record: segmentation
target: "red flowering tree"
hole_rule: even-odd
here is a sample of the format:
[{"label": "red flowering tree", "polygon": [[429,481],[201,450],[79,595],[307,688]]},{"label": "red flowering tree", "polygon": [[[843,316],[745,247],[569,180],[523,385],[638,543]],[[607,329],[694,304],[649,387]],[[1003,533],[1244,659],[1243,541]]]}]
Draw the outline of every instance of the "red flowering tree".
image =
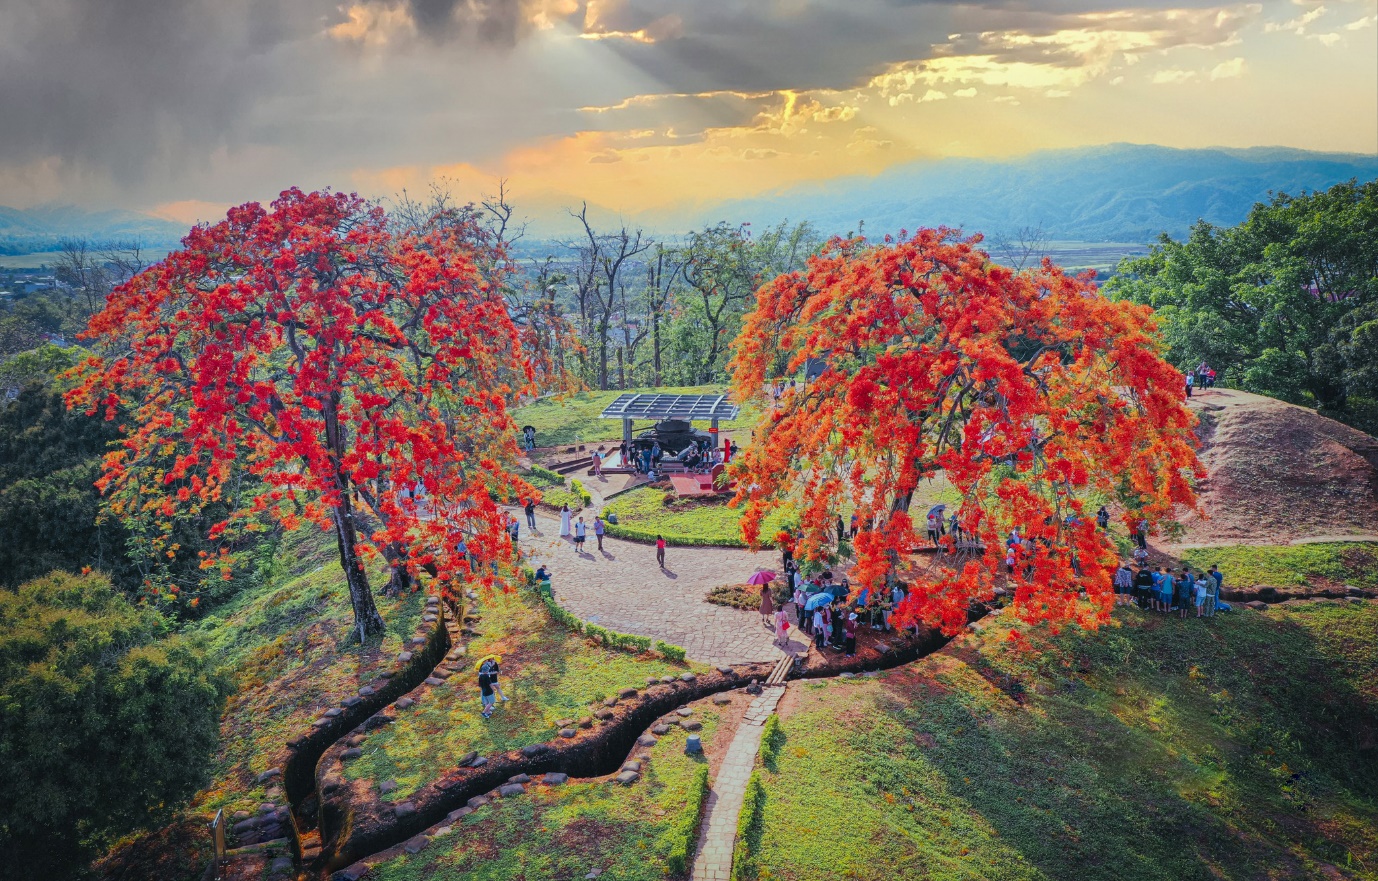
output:
[{"label": "red flowering tree", "polygon": [[733,390],[742,399],[763,397],[774,364],[787,363],[792,373],[812,357],[827,362],[822,375],[789,393],[766,416],[735,465],[746,540],[758,543],[762,516],[787,500],[798,507],[802,532],[793,553],[807,560],[825,557],[838,516],[855,509],[860,522],[853,579],[859,587],[877,587],[901,570],[926,531],[926,512],[908,510],[920,483],[943,473],[964,499],[955,509],[964,534],[975,539],[959,549],[948,534],[945,550],[916,582],[900,612],[902,621],[923,620],[951,632],[965,625],[970,602],[990,597],[1004,568],[1006,535],[1016,526],[1033,544],[1006,581],[1022,620],[1074,621],[1091,627],[1108,615],[1116,550],[1086,510],[1090,498],[1117,500],[1129,517],[1168,518],[1177,504],[1195,504],[1190,478],[1200,469],[1194,452],[1193,417],[1184,405],[1184,378],[1161,358],[1149,309],[1102,299],[1089,279],[1068,276],[1049,262],[1022,274],[994,264],[977,243],[948,230],[922,230],[906,241],[877,245],[858,240],[834,242],[800,272],[783,275],[762,288],[735,346]]},{"label": "red flowering tree", "polygon": [[[290,529],[306,518],[334,531],[361,637],[382,631],[364,563],[371,554],[386,557],[394,588],[407,587],[420,567],[433,571],[446,586],[469,573],[471,561],[487,563],[511,553],[503,529],[505,515],[493,501],[528,490],[510,471],[517,450],[506,402],[529,390],[532,373],[498,287],[504,262],[493,241],[474,223],[411,232],[392,230],[383,212],[354,195],[285,191],[268,209],[254,202],[231,210],[224,222],[191,230],[180,249],[115,290],[84,334],[98,354],[82,365],[68,404],[120,420],[124,443],[106,458],[100,484],[121,516],[169,519],[219,500],[233,500],[231,516],[210,530],[222,541],[274,519]],[[480,564],[478,578],[491,578],[489,567]]]}]

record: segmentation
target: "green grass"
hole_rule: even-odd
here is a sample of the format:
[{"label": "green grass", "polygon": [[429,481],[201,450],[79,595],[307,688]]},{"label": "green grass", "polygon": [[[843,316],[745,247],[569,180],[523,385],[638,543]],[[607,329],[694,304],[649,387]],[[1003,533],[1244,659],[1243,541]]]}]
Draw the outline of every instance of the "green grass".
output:
[{"label": "green grass", "polygon": [[[532,425],[536,430],[536,444],[545,447],[622,439],[621,420],[603,420],[599,418],[602,411],[620,395],[639,392],[657,394],[725,394],[728,390],[723,386],[702,386],[698,387],[671,387],[656,389],[634,389],[626,391],[593,391],[577,393],[561,399],[547,398],[516,409],[513,418],[519,426]],[[720,428],[737,432],[748,431],[760,419],[760,409],[753,404],[742,406],[738,420],[720,422]],[[652,426],[649,420],[641,420],[637,431]],[[707,421],[695,421],[695,426],[706,429],[710,426]]]},{"label": "green grass", "polygon": [[[711,503],[693,499],[676,499],[673,493],[651,486],[636,488],[615,498],[605,506],[605,512],[615,512],[620,522],[606,526],[610,534],[617,537],[653,542],[657,534],[663,535],[668,544],[680,546],[707,546],[746,547],[740,529],[741,511],[720,501]],[[790,510],[782,509],[768,516],[762,526],[761,534],[766,545],[792,514]]]},{"label": "green grass", "polygon": [[1372,745],[1378,726],[1378,604],[1316,603],[1202,620],[1170,621],[1132,611],[1116,613],[1122,624],[1091,635],[1034,638],[1039,654],[1010,650],[1000,626],[922,662],[869,679],[801,684],[797,706],[785,716],[775,766],[760,769],[766,792],[759,840],[746,852],[747,877],[778,879],[1138,879],[1378,878],[1378,767]]},{"label": "green grass", "polygon": [[[687,757],[683,750],[686,734],[676,727],[666,734],[643,761],[643,778],[627,787],[605,780],[573,781],[561,787],[530,786],[526,795],[497,801],[454,824],[452,831],[415,856],[403,855],[374,867],[368,876],[379,881],[517,881],[525,879],[580,879],[591,869],[602,869],[601,878],[619,881],[663,881],[667,876],[683,878],[684,842],[697,834],[698,807],[708,768],[702,753]],[[696,711],[704,729],[699,733],[705,745],[712,742],[719,715],[708,707]]]},{"label": "green grass", "polygon": [[[289,738],[306,730],[318,713],[352,693],[380,670],[392,668],[395,655],[412,636],[424,608],[421,593],[401,598],[374,597],[388,628],[382,641],[362,647],[351,641],[353,615],[332,535],[308,527],[287,537],[259,586],[245,590],[235,600],[198,622],[193,628],[203,634],[212,657],[228,671],[236,684],[221,724],[221,741],[212,771],[214,784],[195,799],[198,808],[252,809],[265,800],[263,786],[252,782]],[[375,585],[382,573],[373,572]]]},{"label": "green grass", "polygon": [[1344,542],[1278,546],[1236,546],[1188,549],[1181,553],[1182,562],[1202,571],[1214,563],[1224,572],[1226,588],[1318,586],[1327,583],[1372,588],[1378,587],[1378,543]]},{"label": "green grass", "polygon": [[443,686],[431,690],[415,707],[399,712],[397,721],[371,735],[362,745],[363,756],[347,765],[347,777],[397,781],[398,789],[388,797],[400,801],[428,783],[470,751],[486,755],[552,739],[557,735],[556,720],[590,716],[598,702],[626,687],[644,688],[647,677],[682,673],[686,668],[653,656],[638,656],[605,648],[553,621],[547,611],[526,590],[518,594],[497,592],[481,601],[477,636],[468,644],[468,655],[474,662],[491,653],[502,656],[502,686],[511,702],[500,703],[492,719],[482,720],[475,674],[470,670],[455,675]]}]

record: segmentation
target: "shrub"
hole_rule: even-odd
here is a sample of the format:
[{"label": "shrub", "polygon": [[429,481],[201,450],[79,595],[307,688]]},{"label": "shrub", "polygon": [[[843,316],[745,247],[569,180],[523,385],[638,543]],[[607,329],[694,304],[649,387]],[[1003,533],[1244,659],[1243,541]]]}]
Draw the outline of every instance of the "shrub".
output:
[{"label": "shrub", "polygon": [[686,651],[684,648],[657,640],[655,643],[655,649],[664,657],[671,662],[684,663],[686,659]]},{"label": "shrub", "polygon": [[585,488],[580,480],[574,478],[570,483],[570,491],[579,499],[583,506],[589,506],[592,502],[592,496]]},{"label": "shrub", "polygon": [[563,476],[553,470],[537,465],[533,465],[530,470],[529,477],[533,478],[532,482],[540,484],[542,483],[562,487],[564,486],[565,480]]},{"label": "shrub", "polygon": [[670,839],[666,862],[670,875],[684,876],[688,871],[698,835],[701,814],[708,792],[708,768],[706,764],[701,764],[694,770],[694,778],[683,810],[676,819],[675,823],[669,833]]},{"label": "shrub", "polygon": [[732,873],[733,881],[742,881],[756,878],[758,874],[755,855],[759,847],[761,835],[766,793],[758,771],[753,771],[748,780],[737,828],[737,842],[734,854]]},{"label": "shrub", "polygon": [[777,714],[772,713],[763,727],[760,754],[762,764],[769,769],[774,770],[779,753],[785,742],[786,736]]},{"label": "shrub", "polygon": [[89,848],[148,823],[158,822],[205,783],[218,734],[218,721],[229,685],[211,670],[202,651],[180,638],[167,638],[167,619],[153,610],[133,606],[101,576],[77,576],[58,572],[0,594],[0,806],[0,850],[13,877],[60,878],[75,873],[91,856]]}]

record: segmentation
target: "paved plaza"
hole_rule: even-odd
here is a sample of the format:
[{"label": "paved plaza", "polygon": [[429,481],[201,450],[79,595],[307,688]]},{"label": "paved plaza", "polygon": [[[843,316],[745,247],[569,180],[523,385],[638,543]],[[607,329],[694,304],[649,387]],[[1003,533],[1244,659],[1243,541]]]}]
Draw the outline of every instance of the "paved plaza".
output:
[{"label": "paved plaza", "polygon": [[585,553],[575,553],[571,543],[559,537],[558,520],[538,515],[538,534],[532,535],[522,522],[521,545],[529,553],[532,568],[544,564],[552,574],[553,593],[561,606],[582,619],[620,632],[648,636],[685,648],[690,659],[714,665],[776,660],[781,656],[768,628],[760,624],[758,614],[707,603],[704,598],[710,588],[726,584],[742,584],[759,568],[778,569],[778,558],[773,552],[710,548],[667,548],[667,568],[663,571],[657,567],[654,547],[605,537],[603,553],[598,552],[590,518]]}]

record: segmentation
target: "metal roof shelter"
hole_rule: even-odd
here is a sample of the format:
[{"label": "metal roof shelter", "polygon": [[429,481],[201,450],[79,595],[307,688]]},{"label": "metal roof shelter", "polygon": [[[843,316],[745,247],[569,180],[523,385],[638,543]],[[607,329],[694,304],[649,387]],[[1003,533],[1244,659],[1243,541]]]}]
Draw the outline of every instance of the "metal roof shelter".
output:
[{"label": "metal roof shelter", "polygon": [[732,420],[739,416],[739,407],[728,400],[726,395],[686,395],[634,393],[627,393],[620,396],[602,411],[601,419],[621,419],[623,423],[623,440],[631,442],[632,420],[637,419],[652,419],[658,421],[669,419],[710,421],[712,431],[716,432],[719,419]]}]

